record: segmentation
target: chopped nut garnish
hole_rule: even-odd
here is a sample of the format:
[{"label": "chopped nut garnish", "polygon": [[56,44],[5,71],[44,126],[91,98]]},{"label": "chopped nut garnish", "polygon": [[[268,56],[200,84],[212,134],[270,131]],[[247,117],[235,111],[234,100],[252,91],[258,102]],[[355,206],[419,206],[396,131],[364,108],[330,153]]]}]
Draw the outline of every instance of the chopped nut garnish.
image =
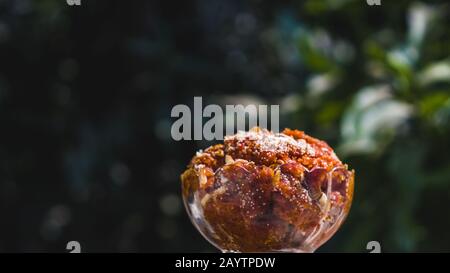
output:
[{"label": "chopped nut garnish", "polygon": [[229,155],[226,155],[225,158],[225,163],[228,164],[234,163],[234,162],[233,158]]}]

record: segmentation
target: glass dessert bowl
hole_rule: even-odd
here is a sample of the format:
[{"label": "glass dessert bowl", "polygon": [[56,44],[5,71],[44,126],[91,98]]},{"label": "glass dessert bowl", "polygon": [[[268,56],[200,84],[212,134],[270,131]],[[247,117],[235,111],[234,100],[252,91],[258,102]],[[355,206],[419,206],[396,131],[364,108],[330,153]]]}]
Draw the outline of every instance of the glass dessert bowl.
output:
[{"label": "glass dessert bowl", "polygon": [[278,135],[264,129],[254,128],[252,130],[225,137],[224,144],[218,144],[196,154],[191,161],[186,171],[181,175],[183,200],[189,216],[196,227],[206,239],[223,252],[313,252],[334,235],[348,214],[353,197],[354,171],[350,171],[347,166],[340,161],[329,146],[324,142],[311,137],[301,131],[287,129]]}]

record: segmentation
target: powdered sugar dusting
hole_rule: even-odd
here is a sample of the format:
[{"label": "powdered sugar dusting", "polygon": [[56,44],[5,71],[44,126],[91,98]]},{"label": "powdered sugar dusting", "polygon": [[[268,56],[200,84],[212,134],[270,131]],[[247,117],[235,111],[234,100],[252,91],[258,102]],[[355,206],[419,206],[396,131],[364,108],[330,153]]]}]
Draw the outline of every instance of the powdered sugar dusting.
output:
[{"label": "powdered sugar dusting", "polygon": [[313,148],[303,139],[297,140],[290,136],[280,133],[275,134],[267,130],[257,128],[259,129],[253,129],[248,132],[240,131],[236,134],[231,136],[226,136],[224,141],[231,141],[235,140],[239,142],[246,141],[251,141],[255,143],[256,148],[263,152],[287,152],[294,149],[299,150],[303,154],[308,154],[314,156],[315,153]]}]

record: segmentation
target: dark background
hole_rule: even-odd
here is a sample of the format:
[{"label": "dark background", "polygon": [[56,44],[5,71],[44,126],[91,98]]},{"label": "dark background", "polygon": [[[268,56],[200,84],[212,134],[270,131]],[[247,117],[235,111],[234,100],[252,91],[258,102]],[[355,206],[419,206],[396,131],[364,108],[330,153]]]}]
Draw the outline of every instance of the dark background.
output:
[{"label": "dark background", "polygon": [[448,1],[382,1],[381,7],[372,7],[359,0],[264,1],[252,0],[142,1],[115,1],[83,0],[80,7],[69,7],[64,0],[0,0],[0,252],[65,251],[67,241],[80,241],[83,252],[192,252],[217,251],[203,239],[190,222],[181,202],[179,176],[195,151],[211,144],[203,141],[172,141],[170,133],[172,107],[180,103],[192,105],[194,96],[203,96],[205,101],[225,103],[281,104],[281,126],[304,130],[309,134],[325,140],[336,149],[338,156],[356,170],[355,198],[349,218],[338,232],[319,252],[366,252],[367,241],[378,240],[384,252],[445,252],[450,250],[450,146],[450,12]]}]

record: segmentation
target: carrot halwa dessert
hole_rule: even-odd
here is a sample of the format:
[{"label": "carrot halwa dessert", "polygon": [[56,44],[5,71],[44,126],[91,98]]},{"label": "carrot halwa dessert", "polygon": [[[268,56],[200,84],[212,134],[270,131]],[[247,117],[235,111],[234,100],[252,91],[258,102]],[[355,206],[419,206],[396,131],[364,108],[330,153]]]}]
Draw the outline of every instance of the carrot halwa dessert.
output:
[{"label": "carrot halwa dessert", "polygon": [[354,172],[339,160],[331,148],[324,142],[307,135],[302,131],[286,129],[281,133],[275,134],[267,130],[255,127],[248,132],[239,132],[234,135],[226,136],[223,144],[215,145],[197,153],[192,159],[186,170],[181,176],[183,197],[189,214],[194,224],[209,241],[223,251],[250,252],[274,252],[278,251],[301,252],[310,252],[315,250],[334,234],[348,214],[352,200],[353,190]]}]

